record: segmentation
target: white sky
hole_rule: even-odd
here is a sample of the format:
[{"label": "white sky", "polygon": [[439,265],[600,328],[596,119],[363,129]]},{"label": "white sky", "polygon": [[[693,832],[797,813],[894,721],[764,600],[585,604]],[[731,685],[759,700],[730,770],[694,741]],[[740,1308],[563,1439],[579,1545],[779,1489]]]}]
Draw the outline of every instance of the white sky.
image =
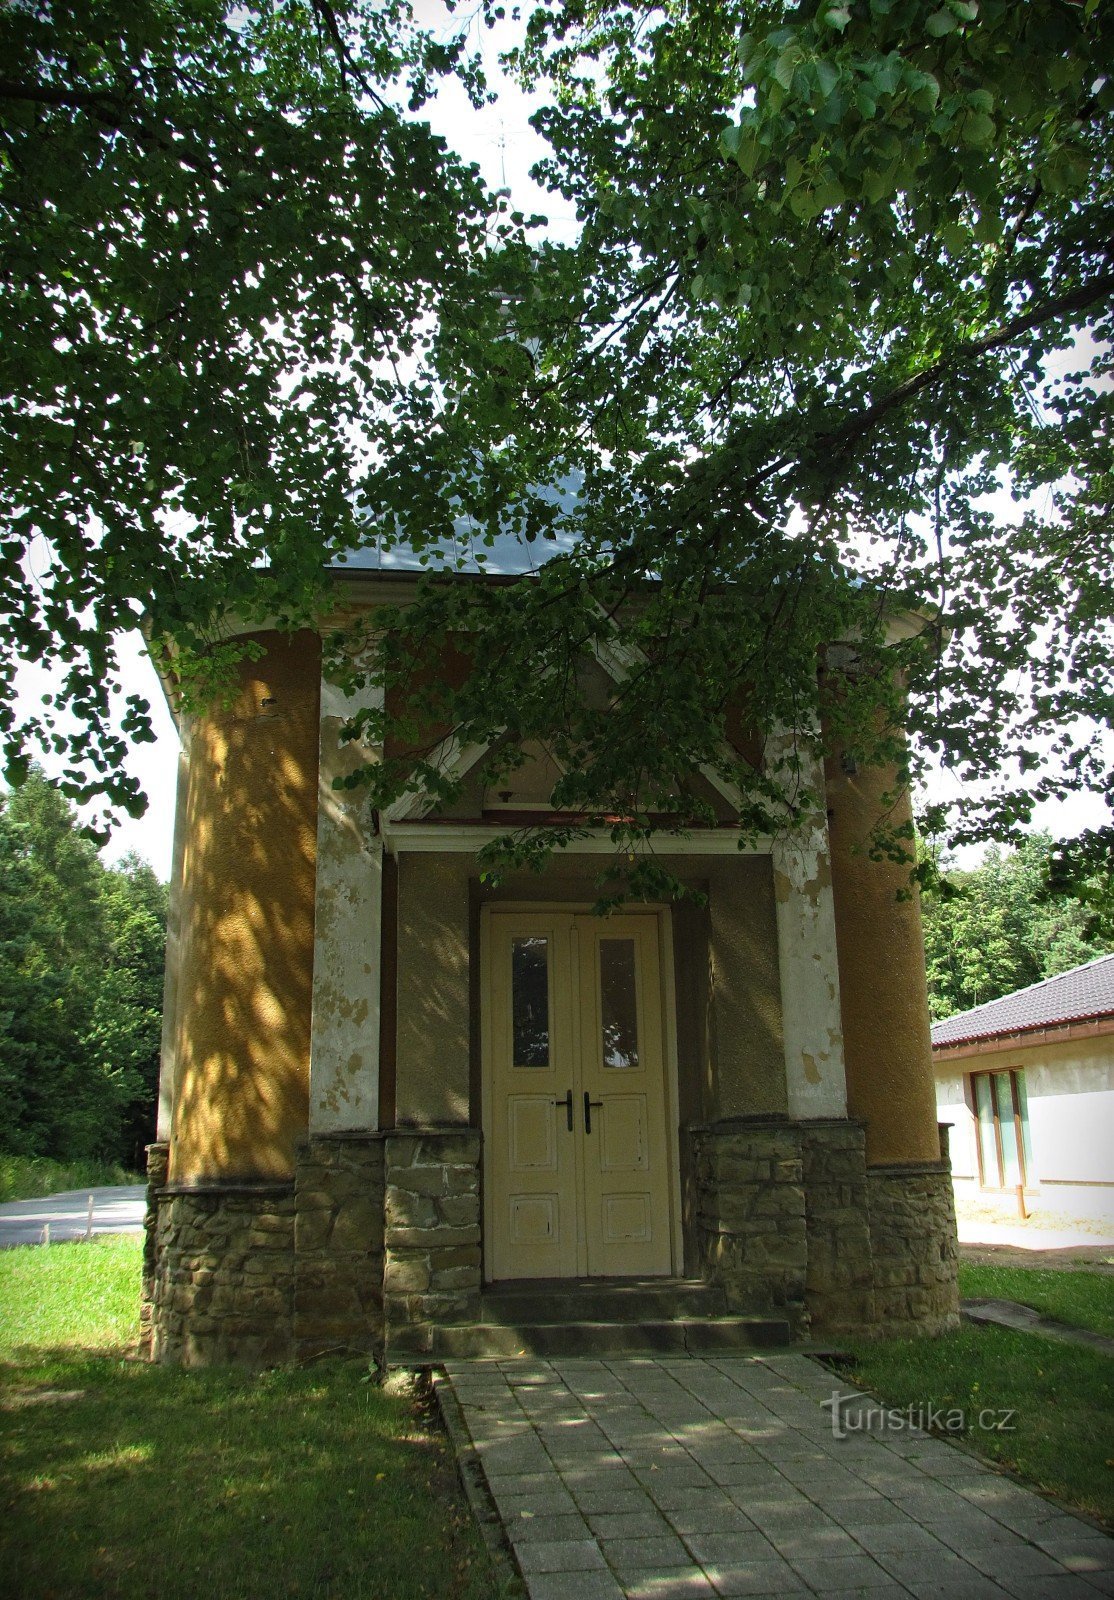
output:
[{"label": "white sky", "polygon": [[[558,197],[548,195],[530,180],[529,167],[545,155],[547,147],[530,126],[528,118],[537,101],[532,102],[499,71],[495,36],[474,17],[470,25],[469,44],[482,53],[491,88],[498,89],[498,103],[476,112],[457,83],[451,81],[435,102],[421,113],[466,160],[476,162],[491,188],[508,188],[518,208],[547,216],[550,234],[567,239],[575,233],[575,216]],[[127,763],[149,799],[144,818],[122,820],[104,854],[112,861],[132,850],[147,858],[163,878],[170,877],[178,740],[159,682],[137,633],[121,646],[124,692],[141,692],[151,703],[157,736],[154,744],[133,746]],[[1037,807],[1033,825],[1064,837],[1111,820],[1098,796],[1076,795]],[[450,18],[441,0],[414,0],[418,19],[446,35],[460,27],[464,8]],[[27,668],[20,676],[21,708],[25,714],[49,687],[49,677],[40,669]],[[967,801],[975,799],[952,775],[936,771],[928,791],[931,799]],[[972,866],[982,857],[981,846],[959,853],[959,865]],[[47,772],[57,776],[63,764],[59,759],[40,757]]]}]

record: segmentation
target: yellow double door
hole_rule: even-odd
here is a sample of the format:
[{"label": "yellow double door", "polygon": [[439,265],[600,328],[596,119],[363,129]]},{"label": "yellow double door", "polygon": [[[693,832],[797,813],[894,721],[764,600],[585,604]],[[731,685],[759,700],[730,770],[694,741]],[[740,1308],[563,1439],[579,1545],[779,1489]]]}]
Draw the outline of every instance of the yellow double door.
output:
[{"label": "yellow double door", "polygon": [[566,912],[517,912],[488,909],[484,918],[486,1128],[485,1153],[487,1276],[494,1280],[555,1277],[664,1275],[671,1271],[672,1261],[662,1008],[662,977],[657,918],[650,913],[601,918]]}]

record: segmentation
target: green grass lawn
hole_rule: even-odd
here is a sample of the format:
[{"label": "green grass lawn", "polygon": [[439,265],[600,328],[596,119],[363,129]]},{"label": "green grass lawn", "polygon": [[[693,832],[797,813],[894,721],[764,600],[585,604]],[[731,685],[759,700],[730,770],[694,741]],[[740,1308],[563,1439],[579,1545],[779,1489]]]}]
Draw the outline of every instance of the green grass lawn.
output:
[{"label": "green grass lawn", "polygon": [[846,1379],[897,1407],[935,1405],[944,1410],[961,1407],[970,1419],[983,1410],[1013,1409],[1015,1428],[1009,1432],[983,1431],[974,1426],[962,1438],[977,1453],[1014,1470],[1031,1484],[1114,1527],[1114,1360],[1097,1352],[998,1327],[966,1328],[940,1338],[856,1344],[849,1365],[839,1368]]},{"label": "green grass lawn", "polygon": [[463,1499],[445,1440],[412,1399],[370,1383],[358,1365],[336,1364],[252,1376],[232,1370],[189,1372],[145,1365],[127,1354],[135,1328],[140,1243],[136,1237],[0,1252],[0,1564],[7,1592],[38,1596],[243,1600],[262,1596],[382,1600],[489,1600],[503,1593]]},{"label": "green grass lawn", "polygon": [[1012,1300],[1034,1308],[1046,1316],[1114,1337],[1114,1275],[1075,1270],[1038,1269],[960,1264],[959,1270],[960,1295],[965,1299],[994,1298]]}]

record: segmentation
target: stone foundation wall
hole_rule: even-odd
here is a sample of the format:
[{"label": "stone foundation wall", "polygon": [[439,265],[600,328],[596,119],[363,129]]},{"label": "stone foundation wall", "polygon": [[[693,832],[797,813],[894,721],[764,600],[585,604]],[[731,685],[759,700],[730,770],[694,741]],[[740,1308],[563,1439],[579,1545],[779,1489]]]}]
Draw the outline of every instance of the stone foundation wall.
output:
[{"label": "stone foundation wall", "polygon": [[151,1279],[148,1346],[151,1359],[193,1366],[234,1363],[258,1367],[288,1363],[293,1355],[294,1245],[294,1193],[292,1184],[261,1184],[183,1189],[164,1188],[157,1197],[156,1262]]},{"label": "stone foundation wall", "polygon": [[810,1121],[801,1125],[808,1245],[806,1292],[812,1333],[847,1332],[871,1323],[874,1317],[873,1278],[869,1192],[865,1159],[865,1128],[861,1122],[834,1119]]},{"label": "stone foundation wall", "polygon": [[834,1337],[943,1332],[958,1325],[957,1248],[950,1168],[944,1142],[940,1162],[867,1167],[864,1124],[844,1119],[773,1122],[769,1118],[726,1122],[693,1130],[697,1243],[704,1276],[723,1287],[733,1311],[779,1311],[788,1316],[797,1336]]},{"label": "stone foundation wall", "polygon": [[[151,1359],[191,1366],[230,1362],[257,1367],[339,1353],[399,1357],[429,1353],[435,1326],[478,1319],[481,1289],[480,1134],[462,1127],[316,1136],[300,1149],[294,1182],[176,1188],[166,1184],[167,1146],[149,1147],[141,1348]],[[695,1242],[702,1276],[723,1286],[731,1311],[782,1314],[798,1338],[942,1332],[958,1324],[957,1257],[953,1195],[946,1149],[940,1162],[867,1167],[862,1123],[833,1119],[799,1122],[769,1117],[727,1121],[691,1130]]]},{"label": "stone foundation wall", "polygon": [[383,1355],[384,1183],[384,1142],[381,1134],[335,1134],[315,1137],[300,1150],[295,1181],[295,1275],[293,1321],[294,1352],[299,1361],[330,1354],[366,1354],[377,1359]]},{"label": "stone foundation wall", "polygon": [[871,1333],[901,1332],[940,1333],[959,1326],[956,1226],[950,1164],[946,1161],[915,1166],[868,1168],[875,1305]]},{"label": "stone foundation wall", "polygon": [[147,1182],[142,1263],[139,1346],[140,1356],[150,1360],[153,1350],[156,1283],[159,1268],[158,1225],[160,1196],[167,1182],[169,1157],[169,1143],[157,1142],[146,1147],[147,1163]]},{"label": "stone foundation wall", "polygon": [[692,1130],[697,1244],[704,1277],[722,1286],[732,1312],[775,1311],[786,1313],[795,1331],[802,1331],[807,1323],[805,1300],[807,1259],[806,1208],[800,1135],[796,1124],[758,1120],[734,1120]]},{"label": "stone foundation wall", "polygon": [[418,1355],[429,1350],[432,1328],[439,1323],[469,1321],[478,1317],[481,1285],[480,1170],[481,1135],[472,1129],[397,1129],[386,1135],[384,1303],[388,1348]]}]

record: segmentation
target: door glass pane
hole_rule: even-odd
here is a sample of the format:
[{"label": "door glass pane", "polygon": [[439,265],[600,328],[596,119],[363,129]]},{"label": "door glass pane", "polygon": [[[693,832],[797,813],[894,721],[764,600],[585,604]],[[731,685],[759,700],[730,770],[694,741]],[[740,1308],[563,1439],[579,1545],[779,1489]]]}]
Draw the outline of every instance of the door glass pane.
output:
[{"label": "door glass pane", "polygon": [[1000,1128],[1003,1160],[1003,1184],[1007,1187],[1014,1187],[1022,1181],[1017,1142],[1010,1078],[1008,1073],[994,1074],[993,1080]]},{"label": "door glass pane", "polygon": [[1036,1180],[1036,1175],[1032,1152],[1024,1072],[1019,1071],[1014,1075],[1018,1094],[1021,1119],[1025,1182],[1033,1184]]},{"label": "door glass pane", "polygon": [[637,1000],[635,965],[635,943],[633,939],[601,939],[599,947],[602,1036],[602,1061],[605,1068],[621,1069],[638,1067]]},{"label": "door glass pane", "polygon": [[516,1067],[548,1067],[550,1063],[549,1048],[549,1013],[548,940],[543,937],[513,938],[511,953],[512,1019],[512,1064]]},{"label": "door glass pane", "polygon": [[996,1187],[1001,1184],[994,1124],[994,1115],[989,1076],[984,1073],[974,1076],[973,1083],[975,1092],[978,1132],[983,1178],[984,1185]]}]

